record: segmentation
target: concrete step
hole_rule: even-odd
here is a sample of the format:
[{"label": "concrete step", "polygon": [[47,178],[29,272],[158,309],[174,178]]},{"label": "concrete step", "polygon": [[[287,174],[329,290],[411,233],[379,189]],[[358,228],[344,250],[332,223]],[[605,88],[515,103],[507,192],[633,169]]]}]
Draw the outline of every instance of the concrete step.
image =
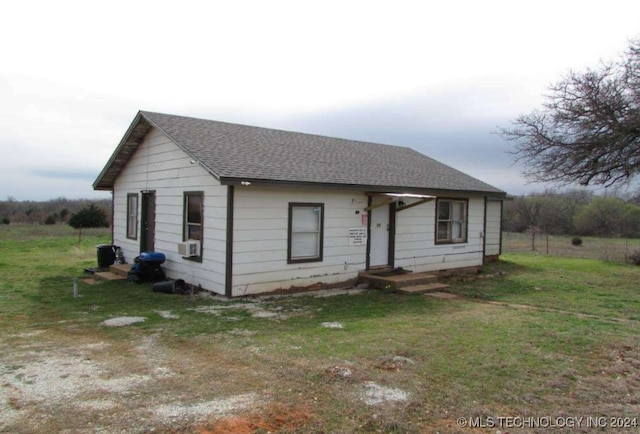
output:
[{"label": "concrete step", "polygon": [[399,289],[405,287],[427,284],[436,282],[438,278],[434,275],[425,273],[403,273],[391,275],[383,275],[364,273],[359,276],[359,281],[366,281],[370,287],[381,289]]},{"label": "concrete step", "polygon": [[107,281],[126,280],[127,276],[125,275],[114,273],[110,271],[105,271],[103,272],[97,272],[93,274],[94,279],[99,280]]},{"label": "concrete step", "polygon": [[125,279],[128,275],[129,270],[130,271],[132,264],[114,264],[109,267],[109,271],[112,273],[120,275],[125,277]]},{"label": "concrete step", "polygon": [[403,294],[421,294],[433,292],[439,292],[444,289],[449,288],[449,285],[444,284],[436,282],[431,283],[423,284],[411,286],[407,286],[396,289],[396,292]]},{"label": "concrete step", "polygon": [[93,273],[94,280],[111,281],[120,280],[124,280],[128,279],[128,273],[131,268],[131,264],[114,264],[109,267],[109,271],[97,271]]}]

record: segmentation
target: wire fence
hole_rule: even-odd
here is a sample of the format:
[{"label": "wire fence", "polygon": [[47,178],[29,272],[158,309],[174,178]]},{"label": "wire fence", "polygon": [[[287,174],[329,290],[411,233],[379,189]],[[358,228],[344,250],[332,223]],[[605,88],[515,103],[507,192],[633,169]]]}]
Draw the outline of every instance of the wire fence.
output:
[{"label": "wire fence", "polygon": [[572,257],[588,258],[616,262],[628,262],[633,254],[640,255],[640,239],[614,238],[580,237],[581,245],[573,245],[573,236],[557,236],[538,233],[533,241],[530,233],[525,233],[504,232],[502,240],[503,253],[533,253]]}]

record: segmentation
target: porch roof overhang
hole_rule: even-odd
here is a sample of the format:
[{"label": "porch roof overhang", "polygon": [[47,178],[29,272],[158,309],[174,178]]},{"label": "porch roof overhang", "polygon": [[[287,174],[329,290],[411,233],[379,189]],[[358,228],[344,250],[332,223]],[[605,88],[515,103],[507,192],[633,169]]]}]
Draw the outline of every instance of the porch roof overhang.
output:
[{"label": "porch roof overhang", "polygon": [[373,197],[384,197],[381,202],[368,206],[363,210],[367,211],[393,203],[397,203],[405,199],[417,199],[416,202],[396,208],[397,212],[417,206],[435,199],[437,196],[411,193],[369,193],[366,195]]}]

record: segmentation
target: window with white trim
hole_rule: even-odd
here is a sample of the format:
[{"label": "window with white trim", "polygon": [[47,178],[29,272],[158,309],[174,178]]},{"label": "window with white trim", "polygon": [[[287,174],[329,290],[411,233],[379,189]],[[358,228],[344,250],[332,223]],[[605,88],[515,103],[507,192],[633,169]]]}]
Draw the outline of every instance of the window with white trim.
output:
[{"label": "window with white trim", "polygon": [[138,193],[128,193],[127,196],[127,226],[126,228],[127,238],[132,239],[137,239],[138,227]]},{"label": "window with white trim", "polygon": [[323,256],[324,204],[320,203],[289,203],[288,232],[288,263],[309,262],[313,262],[322,261]]},{"label": "window with white trim", "polygon": [[457,243],[465,243],[467,240],[467,214],[468,200],[443,199],[437,199],[436,244]]}]

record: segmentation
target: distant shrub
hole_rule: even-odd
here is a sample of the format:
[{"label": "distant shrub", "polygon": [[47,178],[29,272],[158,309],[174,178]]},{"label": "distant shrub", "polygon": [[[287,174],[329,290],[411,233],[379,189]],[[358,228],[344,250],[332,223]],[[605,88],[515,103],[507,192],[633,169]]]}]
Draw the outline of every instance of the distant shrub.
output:
[{"label": "distant shrub", "polygon": [[6,225],[9,225],[10,223],[10,219],[8,217],[4,217],[2,220],[2,223]]},{"label": "distant shrub", "polygon": [[47,216],[44,222],[45,225],[53,225],[56,223],[56,219],[55,216],[51,215],[50,215],[48,216]]},{"label": "distant shrub", "polygon": [[571,243],[574,246],[582,246],[583,241],[582,240],[581,238],[576,236],[572,238]]},{"label": "distant shrub", "polygon": [[72,215],[67,223],[74,228],[85,228],[108,227],[109,224],[106,213],[101,209],[91,203]]},{"label": "distant shrub", "polygon": [[629,260],[632,264],[636,265],[640,265],[640,250],[636,250],[629,256]]}]

